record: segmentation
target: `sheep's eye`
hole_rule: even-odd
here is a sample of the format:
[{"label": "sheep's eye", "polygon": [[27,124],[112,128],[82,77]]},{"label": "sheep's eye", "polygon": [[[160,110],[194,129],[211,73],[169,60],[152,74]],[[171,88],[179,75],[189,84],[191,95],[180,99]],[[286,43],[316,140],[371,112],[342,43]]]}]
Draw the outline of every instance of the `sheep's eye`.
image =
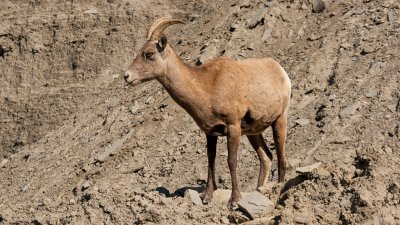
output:
[{"label": "sheep's eye", "polygon": [[154,53],[152,52],[146,52],[145,54],[145,58],[147,59],[151,59],[149,60],[153,59]]}]

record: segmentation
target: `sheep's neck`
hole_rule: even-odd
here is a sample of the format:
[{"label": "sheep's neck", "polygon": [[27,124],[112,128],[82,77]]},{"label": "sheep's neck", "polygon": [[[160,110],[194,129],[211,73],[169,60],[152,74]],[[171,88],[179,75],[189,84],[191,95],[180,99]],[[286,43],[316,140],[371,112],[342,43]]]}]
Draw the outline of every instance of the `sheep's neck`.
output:
[{"label": "sheep's neck", "polygon": [[209,107],[208,94],[202,89],[198,79],[198,76],[195,69],[184,63],[171,47],[167,46],[165,50],[166,58],[168,58],[168,68],[165,75],[157,79],[164,87],[173,99],[191,115],[199,125],[201,118],[205,118],[205,113],[207,113]]}]

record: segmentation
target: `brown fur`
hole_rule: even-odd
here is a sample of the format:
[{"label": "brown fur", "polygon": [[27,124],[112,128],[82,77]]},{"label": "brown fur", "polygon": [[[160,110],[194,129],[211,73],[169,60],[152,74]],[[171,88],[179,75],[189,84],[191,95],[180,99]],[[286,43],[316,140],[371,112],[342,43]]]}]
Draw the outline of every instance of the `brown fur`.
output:
[{"label": "brown fur", "polygon": [[[237,202],[240,198],[236,169],[237,165],[237,153],[241,135],[247,135],[250,142],[256,151],[260,161],[260,172],[257,187],[265,185],[271,166],[272,155],[267,146],[261,134],[267,127],[272,126],[275,144],[277,150],[279,181],[283,181],[286,169],[285,146],[287,118],[291,89],[291,83],[286,73],[276,61],[266,58],[237,61],[224,57],[218,58],[198,67],[193,67],[184,63],[170,46],[166,44],[166,40],[164,36],[158,41],[147,41],[125,75],[126,81],[133,85],[156,78],[164,87],[175,101],[189,113],[198,125],[206,133],[209,165],[208,170],[208,177],[206,190],[202,197],[205,203],[211,200],[213,191],[217,188],[215,180],[215,165],[216,145],[218,136],[228,136],[228,163],[231,175],[232,185],[231,202]],[[152,57],[148,57],[149,53],[153,53]],[[162,38],[165,43],[160,43]]]}]

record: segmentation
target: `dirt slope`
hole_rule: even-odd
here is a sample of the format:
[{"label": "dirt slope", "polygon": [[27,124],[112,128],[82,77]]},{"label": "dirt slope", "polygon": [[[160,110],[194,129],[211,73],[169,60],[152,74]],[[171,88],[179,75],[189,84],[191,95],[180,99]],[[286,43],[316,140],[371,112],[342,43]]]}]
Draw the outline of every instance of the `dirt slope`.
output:
[{"label": "dirt slope", "polygon": [[[181,194],[186,188],[200,189],[205,184],[207,163],[204,136],[194,122],[168,95],[158,83],[152,82],[132,88],[126,86],[121,75],[143,43],[147,26],[158,16],[169,15],[186,20],[188,25],[170,27],[167,33],[169,41],[186,62],[194,65],[222,55],[238,59],[253,57],[272,57],[282,64],[292,80],[292,97],[287,148],[289,167],[285,183],[277,184],[275,160],[269,188],[263,192],[276,203],[276,209],[267,216],[269,224],[400,224],[400,152],[400,90],[400,9],[396,0],[360,1],[325,1],[327,7],[320,13],[313,12],[312,1],[173,1],[141,1],[111,0],[94,3],[86,1],[44,1],[4,2],[0,12],[0,86],[0,156],[0,224],[200,224],[241,223],[250,220],[239,211],[228,210],[225,202],[214,201],[211,205],[197,206]],[[246,193],[255,189],[258,173],[258,159],[246,139],[240,144],[239,177],[241,190]],[[217,157],[218,185],[220,189],[230,189],[230,178],[226,163],[226,141],[220,138]],[[296,168],[317,163],[323,164],[306,176],[295,174]],[[264,135],[269,145],[274,149],[269,129]],[[104,158],[104,153],[114,149],[112,156]]]}]

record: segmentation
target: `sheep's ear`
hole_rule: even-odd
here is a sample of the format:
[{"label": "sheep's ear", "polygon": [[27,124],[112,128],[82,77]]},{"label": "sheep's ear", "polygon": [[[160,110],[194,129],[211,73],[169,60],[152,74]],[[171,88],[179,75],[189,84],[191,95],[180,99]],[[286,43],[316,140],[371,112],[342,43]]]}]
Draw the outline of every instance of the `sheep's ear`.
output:
[{"label": "sheep's ear", "polygon": [[157,45],[157,49],[159,52],[163,52],[167,44],[167,39],[165,35],[162,35],[159,39]]}]

